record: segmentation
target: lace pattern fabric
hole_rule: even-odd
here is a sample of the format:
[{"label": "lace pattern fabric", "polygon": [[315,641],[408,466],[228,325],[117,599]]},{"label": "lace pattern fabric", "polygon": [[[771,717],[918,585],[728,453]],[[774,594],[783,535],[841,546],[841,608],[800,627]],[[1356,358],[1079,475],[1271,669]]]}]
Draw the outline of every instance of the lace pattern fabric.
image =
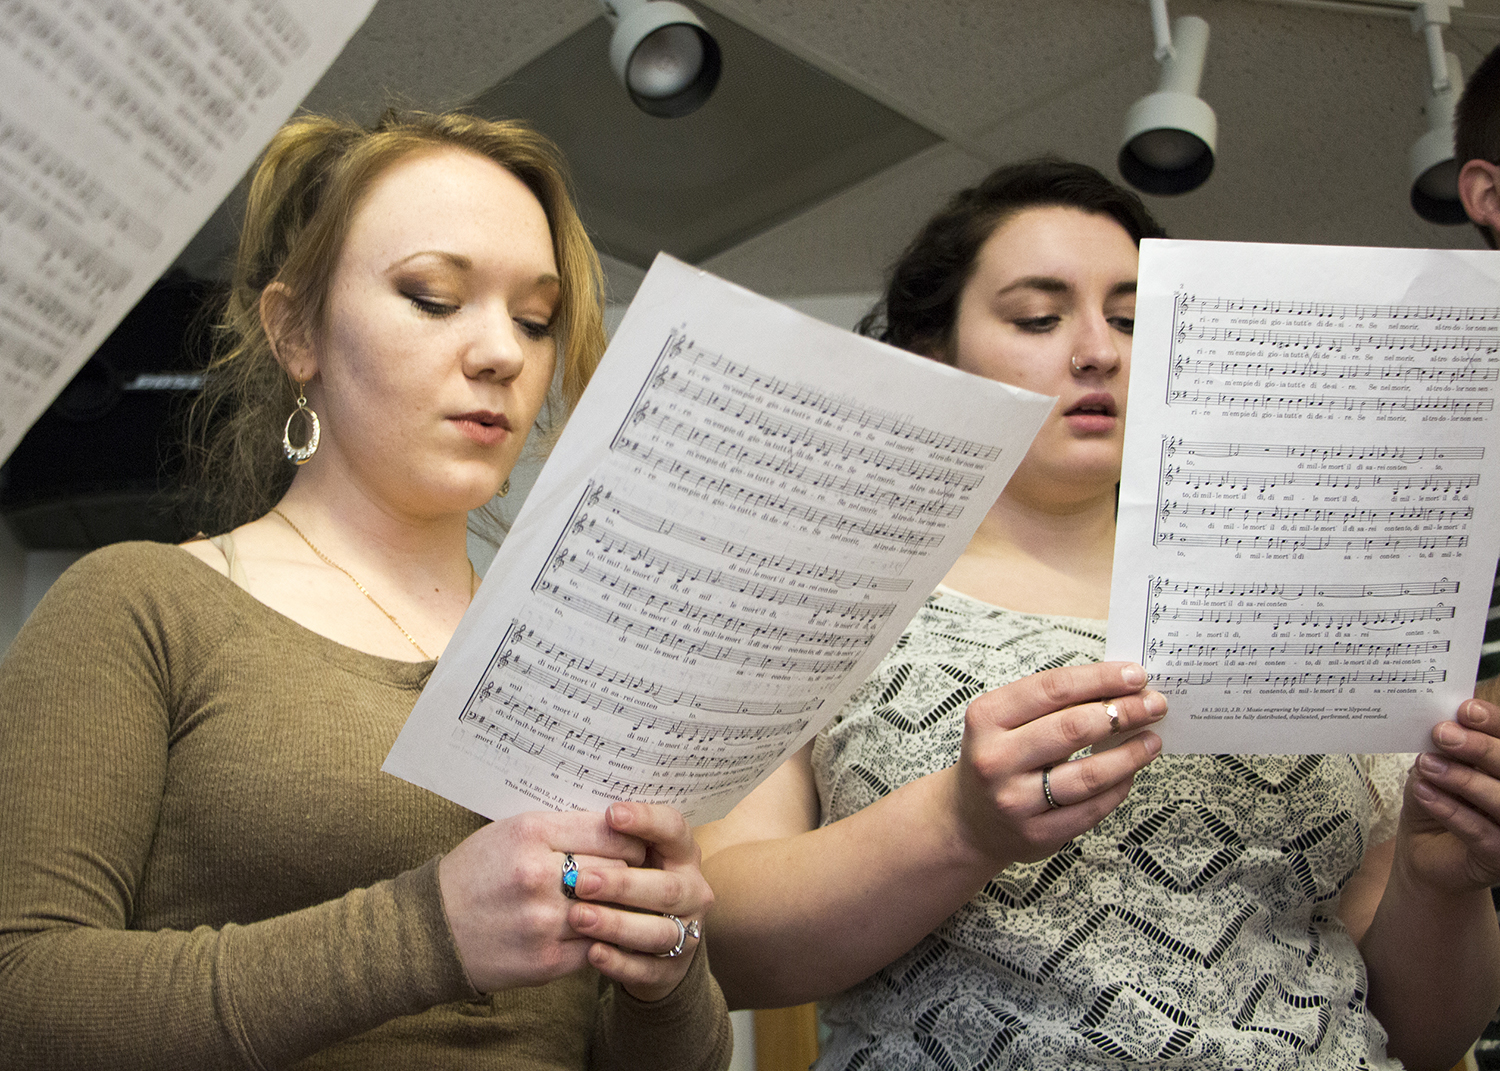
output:
[{"label": "lace pattern fabric", "polygon": [[[1129,796],[1104,822],[1047,860],[1008,867],[908,954],[824,1005],[833,1036],[817,1066],[820,1071],[921,1068],[964,1069],[1114,1067],[1397,1068],[1384,1052],[1385,1033],[1366,1007],[1364,962],[1336,916],[1339,893],[1369,845],[1393,836],[1409,756],[1183,756],[1163,756],[1139,775]],[[826,823],[848,816],[895,788],[957,760],[966,706],[977,695],[1041,669],[1098,660],[1104,650],[1104,622],[1010,612],[939,588],[876,672],[815,744],[813,762]]]}]

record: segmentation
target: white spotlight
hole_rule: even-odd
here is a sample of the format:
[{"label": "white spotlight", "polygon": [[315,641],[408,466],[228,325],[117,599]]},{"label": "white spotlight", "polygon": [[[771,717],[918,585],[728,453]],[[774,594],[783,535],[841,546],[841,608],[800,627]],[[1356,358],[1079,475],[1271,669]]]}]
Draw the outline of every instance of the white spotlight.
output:
[{"label": "white spotlight", "polygon": [[1156,56],[1162,67],[1159,89],[1136,102],[1128,112],[1118,162],[1119,171],[1129,183],[1144,192],[1158,195],[1187,193],[1203,184],[1213,170],[1216,149],[1217,123],[1213,110],[1197,96],[1209,39],[1208,23],[1195,16],[1185,16],[1168,25],[1165,0],[1151,0]]},{"label": "white spotlight", "polygon": [[610,47],[611,64],[636,105],[647,114],[672,119],[692,113],[710,97],[722,71],[719,45],[691,9],[669,0],[600,0],[606,14],[615,25]]},{"label": "white spotlight", "polygon": [[1462,5],[1444,0],[1425,0],[1412,11],[1413,28],[1424,36],[1427,49],[1430,81],[1424,107],[1427,130],[1412,146],[1409,155],[1409,171],[1411,178],[1410,202],[1415,212],[1427,222],[1452,225],[1467,222],[1457,186],[1458,164],[1454,157],[1454,118],[1456,105],[1462,89],[1462,76],[1458,58],[1444,50],[1441,27],[1451,23],[1449,8]]}]

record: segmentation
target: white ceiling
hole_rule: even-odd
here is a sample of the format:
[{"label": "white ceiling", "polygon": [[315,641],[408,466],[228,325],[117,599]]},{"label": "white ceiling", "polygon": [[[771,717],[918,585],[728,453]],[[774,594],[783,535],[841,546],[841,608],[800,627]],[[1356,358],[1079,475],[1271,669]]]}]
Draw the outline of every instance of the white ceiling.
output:
[{"label": "white ceiling", "polygon": [[[1157,85],[1146,0],[700,0],[702,5],[760,35],[939,135],[942,142],[709,259],[702,266],[753,289],[780,296],[866,292],[878,289],[884,270],[919,223],[952,192],[997,164],[1048,151],[1083,161],[1113,175],[1119,131],[1130,103]],[[1217,169],[1204,188],[1180,197],[1147,199],[1175,238],[1478,248],[1472,229],[1425,224],[1409,209],[1406,154],[1423,127],[1421,108],[1427,75],[1424,47],[1405,18],[1349,12],[1360,4],[1291,4],[1270,0],[1171,0],[1171,15],[1196,14],[1208,20],[1212,33],[1202,92],[1220,119]],[[372,120],[390,100],[430,108],[461,106],[600,16],[595,0],[380,0],[370,18],[305,102],[310,109]],[[1468,72],[1500,41],[1500,0],[1470,0],[1444,38]],[[222,254],[232,230],[224,213],[189,248],[184,262],[200,269]],[[610,264],[615,299],[628,298],[641,273],[628,265]]]}]

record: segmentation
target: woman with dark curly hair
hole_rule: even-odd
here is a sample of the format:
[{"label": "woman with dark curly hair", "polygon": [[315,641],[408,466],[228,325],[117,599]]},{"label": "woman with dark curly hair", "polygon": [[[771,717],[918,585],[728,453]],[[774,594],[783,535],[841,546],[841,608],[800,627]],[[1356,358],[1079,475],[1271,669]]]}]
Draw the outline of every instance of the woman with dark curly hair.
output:
[{"label": "woman with dark curly hair", "polygon": [[699,830],[715,904],[716,968],[732,1005],[777,1006],[820,998],[832,1034],[818,1068],[1073,1069],[1081,1067],[1350,1068],[1451,1067],[1500,1002],[1500,936],[1486,886],[1500,876],[1500,709],[1470,699],[1407,778],[1410,756],[1159,756],[1161,741],[1150,729],[1167,711],[1139,665],[1098,662],[1104,653],[1140,239],[1162,234],[1138,200],[1088,167],[1049,160],[1003,168],[955,198],[909,246],[866,330],[916,353],[1060,399],[963,555],[875,673],[827,729],[720,823]]}]

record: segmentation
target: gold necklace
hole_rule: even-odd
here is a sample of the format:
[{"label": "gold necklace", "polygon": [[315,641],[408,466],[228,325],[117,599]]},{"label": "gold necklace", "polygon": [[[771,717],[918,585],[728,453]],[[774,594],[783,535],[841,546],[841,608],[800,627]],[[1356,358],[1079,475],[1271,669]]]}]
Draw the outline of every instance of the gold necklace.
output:
[{"label": "gold necklace", "polygon": [[[432,660],[431,656],[419,645],[415,639],[397,620],[391,613],[382,606],[361,582],[350,572],[323,553],[279,508],[273,507],[271,511],[283,520],[323,562],[347,576],[361,593],[392,623],[421,655],[426,660]],[[471,602],[477,588],[477,574],[470,560]]]}]

